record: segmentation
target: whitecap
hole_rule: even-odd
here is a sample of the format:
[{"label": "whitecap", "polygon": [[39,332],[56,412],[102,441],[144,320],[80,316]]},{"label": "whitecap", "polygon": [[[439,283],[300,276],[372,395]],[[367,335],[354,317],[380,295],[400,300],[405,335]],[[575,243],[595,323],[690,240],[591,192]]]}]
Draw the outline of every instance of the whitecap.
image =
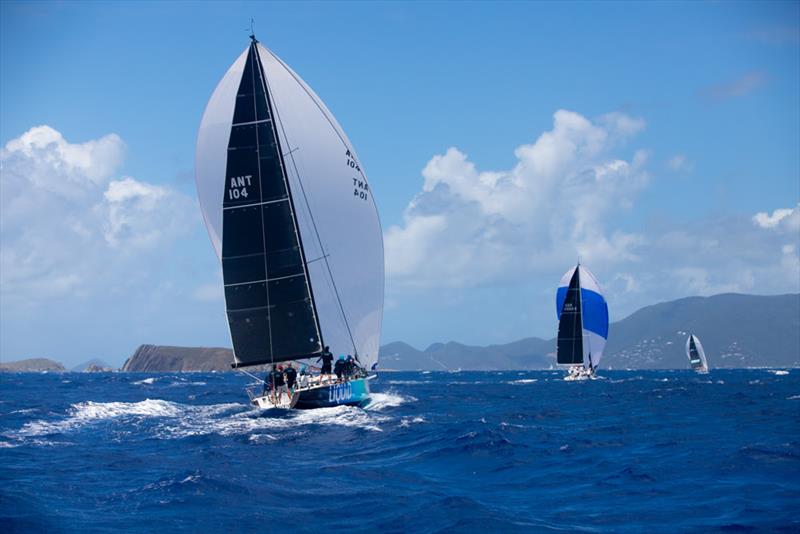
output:
[{"label": "whitecap", "polygon": [[202,381],[190,382],[188,382],[184,380],[181,381],[173,382],[168,385],[168,387],[172,387],[195,386],[203,386],[207,385],[207,383]]},{"label": "whitecap", "polygon": [[418,400],[412,396],[406,396],[390,392],[386,393],[371,393],[369,403],[365,406],[365,410],[372,411],[380,411],[386,408],[392,408],[397,407],[408,402],[414,402]]},{"label": "whitecap", "polygon": [[509,384],[519,384],[517,385],[525,384],[534,383],[538,381],[538,379],[533,378],[535,379],[520,379],[507,382]]},{"label": "whitecap", "polygon": [[400,427],[408,427],[412,424],[416,424],[423,423],[427,422],[423,417],[417,416],[412,418],[410,417],[404,417],[400,423]]},{"label": "whitecap", "polygon": [[155,377],[151,377],[142,380],[133,382],[132,384],[137,385],[151,385],[157,380]]},{"label": "whitecap", "polygon": [[767,371],[777,376],[784,376],[789,375],[789,371],[787,370],[769,370]]},{"label": "whitecap", "polygon": [[18,414],[26,414],[35,412],[39,411],[38,408],[30,408],[28,409],[21,409],[12,411],[7,415]]},{"label": "whitecap", "polygon": [[787,400],[800,400],[800,395],[795,395],[787,397]]}]

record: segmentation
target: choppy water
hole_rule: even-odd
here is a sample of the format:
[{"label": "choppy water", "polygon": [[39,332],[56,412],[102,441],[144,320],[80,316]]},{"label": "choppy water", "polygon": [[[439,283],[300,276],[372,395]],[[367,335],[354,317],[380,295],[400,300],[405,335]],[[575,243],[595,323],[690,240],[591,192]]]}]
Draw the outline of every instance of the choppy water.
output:
[{"label": "choppy water", "polygon": [[447,373],[385,373],[373,385],[374,399],[365,409],[344,407],[270,415],[251,411],[244,399],[245,377],[233,374],[22,374],[0,375],[0,531],[92,532],[97,531],[311,531],[332,530],[401,532],[658,531],[773,530],[798,531],[800,523],[800,371],[714,371],[705,377],[687,372],[605,372],[605,380],[569,383],[553,372]]}]

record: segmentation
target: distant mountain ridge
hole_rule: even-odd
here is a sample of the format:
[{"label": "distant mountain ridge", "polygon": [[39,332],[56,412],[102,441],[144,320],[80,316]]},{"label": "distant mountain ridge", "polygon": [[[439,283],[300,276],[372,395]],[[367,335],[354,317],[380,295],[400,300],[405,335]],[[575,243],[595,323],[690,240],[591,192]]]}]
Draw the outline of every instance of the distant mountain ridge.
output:
[{"label": "distant mountain ridge", "polygon": [[[609,329],[609,337],[601,367],[620,369],[651,369],[686,368],[685,341],[690,332],[701,338],[711,368],[760,367],[800,367],[800,294],[761,296],[737,294],[721,294],[709,297],[690,297],[648,306],[611,325]],[[556,337],[549,340],[528,338],[507,344],[475,347],[453,343],[434,343],[422,352],[403,342],[389,343],[381,348],[381,368],[401,370],[471,369],[476,370],[511,369],[543,369],[555,364]]]},{"label": "distant mountain ridge", "polygon": [[0,363],[0,372],[40,372],[44,371],[53,372],[65,372],[66,370],[61,363],[45,358],[34,358],[10,362]]},{"label": "distant mountain ridge", "polygon": [[124,372],[213,371],[231,370],[231,364],[233,360],[233,354],[231,349],[223,348],[161,346],[146,344],[138,347],[134,354],[127,360],[120,370]]},{"label": "distant mountain ridge", "polygon": [[[762,367],[800,367],[800,294],[765,296],[734,294],[722,294],[709,297],[690,297],[648,306],[611,325],[609,331],[609,340],[600,367],[619,369],[650,369],[687,368],[685,341],[690,332],[701,338],[711,368]],[[531,337],[509,343],[484,346],[472,346],[453,342],[432,344],[424,350],[419,350],[406,343],[394,342],[382,346],[380,352],[380,370],[466,370],[547,369],[555,364],[555,338],[547,340]],[[230,371],[233,354],[229,348],[141,345],[122,367],[121,371],[142,372]],[[0,371],[65,371],[59,363],[44,358],[0,363]]]}]

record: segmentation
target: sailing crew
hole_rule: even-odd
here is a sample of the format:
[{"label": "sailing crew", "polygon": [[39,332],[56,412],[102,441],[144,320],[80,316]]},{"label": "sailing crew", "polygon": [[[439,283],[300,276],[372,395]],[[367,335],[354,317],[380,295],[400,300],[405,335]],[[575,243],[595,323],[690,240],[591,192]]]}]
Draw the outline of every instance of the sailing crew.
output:
[{"label": "sailing crew", "polygon": [[265,395],[269,391],[275,392],[277,374],[279,374],[278,370],[277,365],[273,364],[271,371],[265,376],[264,383],[264,388],[263,390]]},{"label": "sailing crew", "polygon": [[348,377],[352,377],[355,373],[356,367],[355,362],[352,355],[348,355],[346,359],[345,368],[345,375]]},{"label": "sailing crew", "polygon": [[341,381],[346,371],[347,366],[346,361],[344,355],[340,355],[334,366],[334,372],[336,375],[338,381]]},{"label": "sailing crew", "polygon": [[309,375],[307,370],[307,366],[305,364],[301,364],[300,369],[298,380],[298,385],[300,388],[304,388],[308,387],[309,383]]},{"label": "sailing crew", "polygon": [[332,373],[331,366],[334,358],[330,350],[329,346],[325,346],[323,351],[317,361],[322,361],[321,372],[321,377],[325,375],[329,375]]},{"label": "sailing crew", "polygon": [[274,403],[278,403],[283,393],[287,391],[285,381],[285,377],[282,365],[278,365],[276,369],[272,373],[273,389],[273,393]]},{"label": "sailing crew", "polygon": [[297,370],[293,367],[292,363],[289,363],[284,373],[289,394],[293,391],[297,378]]}]

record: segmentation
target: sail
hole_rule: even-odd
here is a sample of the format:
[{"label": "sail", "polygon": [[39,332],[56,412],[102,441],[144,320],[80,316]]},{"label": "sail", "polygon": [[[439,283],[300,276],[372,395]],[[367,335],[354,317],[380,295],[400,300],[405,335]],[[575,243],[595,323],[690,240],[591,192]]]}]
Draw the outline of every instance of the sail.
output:
[{"label": "sail", "polygon": [[[261,158],[262,176],[277,176],[276,169],[280,169],[289,200],[284,201],[279,180],[260,183],[265,188],[259,202],[269,202],[269,216],[264,219],[267,266],[278,264],[284,276],[292,276],[293,284],[281,281],[281,290],[290,293],[285,299],[295,305],[291,315],[282,316],[258,311],[273,341],[259,341],[271,347],[270,362],[294,359],[317,352],[321,341],[336,354],[354,354],[367,369],[377,365],[383,306],[384,271],[382,234],[372,191],[354,149],[339,125],[319,98],[296,74],[269,50],[254,42],[233,65],[215,90],[205,114],[198,139],[197,170],[198,192],[212,242],[223,260],[223,272],[226,273],[226,236],[237,242],[241,234],[229,233],[222,215],[223,196],[232,194],[228,177],[216,161],[208,168],[200,168],[212,158],[200,151],[220,154],[219,143],[234,143],[232,124],[240,124],[234,116],[241,96],[231,89],[234,80],[247,77],[247,58],[253,56],[257,67],[252,76],[264,84],[265,122],[246,126],[255,131],[273,130],[274,145],[263,145],[262,155],[268,152],[278,157]],[[242,117],[260,122],[261,97],[255,92],[255,117]],[[242,249],[255,265],[258,247],[253,243],[253,249]],[[238,335],[230,324],[237,361],[244,362],[236,349]],[[225,202],[246,206],[242,199],[226,198]],[[277,228],[291,228],[296,234],[296,242],[291,239],[291,232],[280,232]],[[280,261],[270,261],[270,255],[280,252]],[[296,261],[299,256],[303,273],[301,277]],[[279,241],[273,251],[269,245]],[[227,128],[227,136],[218,132]],[[311,326],[320,329],[317,336]],[[265,164],[271,171],[264,173]]]},{"label": "sail", "polygon": [[588,365],[591,357],[591,363],[596,367],[602,358],[608,334],[609,321],[607,304],[599,284],[593,274],[581,264],[567,271],[562,278],[558,288],[556,298],[557,313],[560,320],[564,309],[572,280],[576,278],[579,282],[580,309],[583,345],[583,355],[582,362]]},{"label": "sail", "polygon": [[557,342],[557,363],[561,365],[583,365],[583,341],[582,324],[580,308],[580,288],[579,271],[575,270],[564,293],[564,299],[559,309],[559,324]]},{"label": "sail", "polygon": [[704,350],[698,337],[692,334],[687,338],[686,347],[686,353],[691,365],[692,369],[698,371],[707,371],[708,368]]}]

